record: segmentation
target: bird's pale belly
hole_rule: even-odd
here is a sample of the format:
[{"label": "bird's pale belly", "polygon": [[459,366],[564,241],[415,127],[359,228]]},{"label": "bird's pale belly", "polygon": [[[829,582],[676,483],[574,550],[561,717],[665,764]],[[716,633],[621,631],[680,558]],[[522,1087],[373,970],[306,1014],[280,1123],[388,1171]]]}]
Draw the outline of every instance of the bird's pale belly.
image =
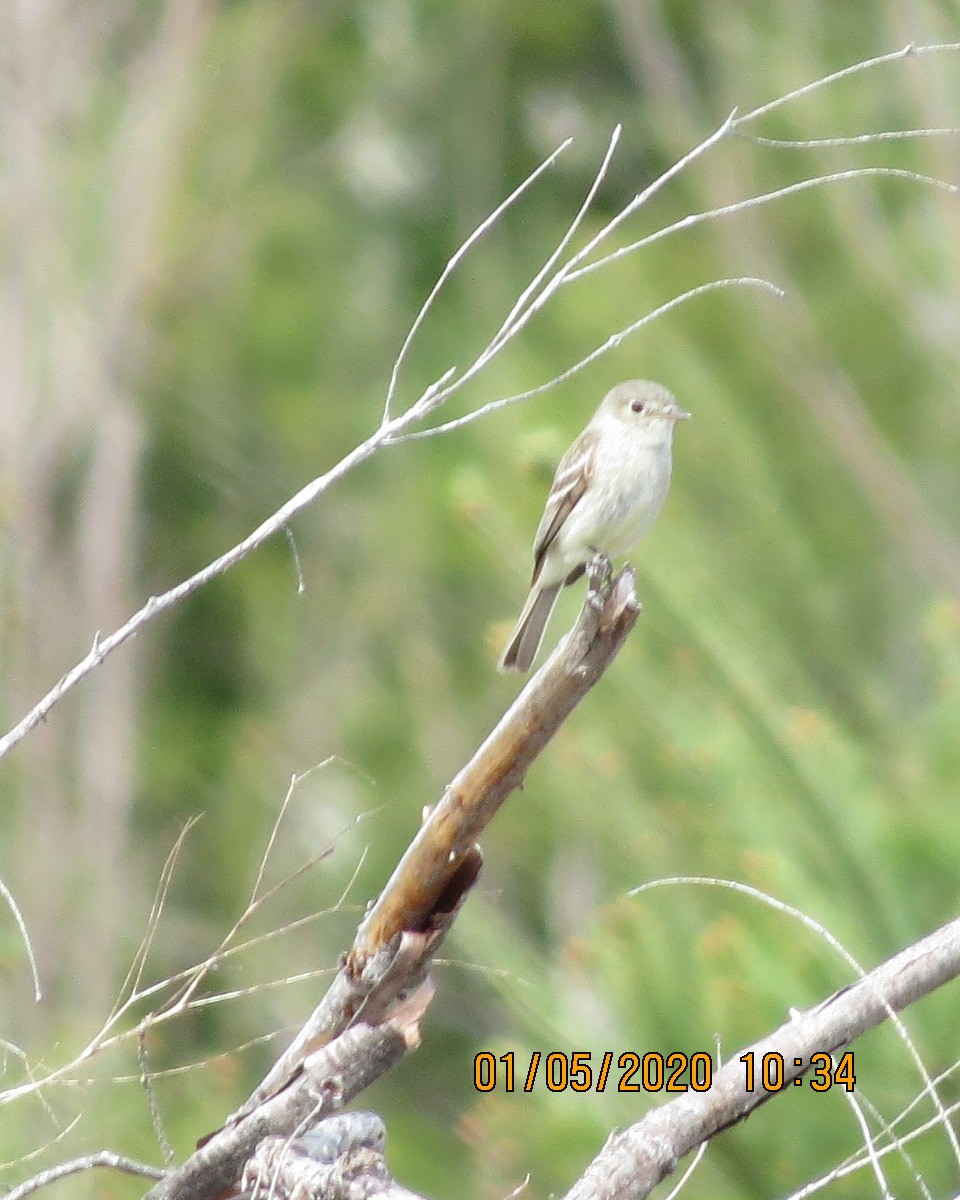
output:
[{"label": "bird's pale belly", "polygon": [[621,486],[593,495],[593,504],[575,507],[547,555],[551,568],[545,575],[555,578],[584,563],[598,550],[614,558],[629,554],[648,531],[659,513],[669,488],[670,474],[669,458],[650,455],[647,459],[644,470],[633,474],[626,487]]}]

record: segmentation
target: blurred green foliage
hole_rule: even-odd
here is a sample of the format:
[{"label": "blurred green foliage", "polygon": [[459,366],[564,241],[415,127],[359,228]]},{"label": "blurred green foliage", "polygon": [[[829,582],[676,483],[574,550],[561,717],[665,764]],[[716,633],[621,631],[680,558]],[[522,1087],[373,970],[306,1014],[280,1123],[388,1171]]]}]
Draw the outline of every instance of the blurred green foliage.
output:
[{"label": "blurred green foliage", "polygon": [[[954,818],[960,750],[960,509],[956,201],[913,182],[862,179],[814,190],[671,237],[568,288],[444,415],[544,382],[674,293],[722,275],[762,275],[787,289],[784,302],[754,291],[717,292],[680,308],[559,389],[446,436],[387,450],[331,490],[292,529],[305,592],[289,545],[278,538],[152,628],[143,684],[128,953],[143,933],[150,893],[183,823],[201,812],[178,862],[147,972],[159,978],[207,955],[243,909],[290,776],[335,755],[296,786],[266,876],[272,884],[330,846],[333,852],[263,908],[245,938],[322,909],[320,918],[227,960],[210,985],[223,993],[331,967],[419,820],[518,689],[493,663],[524,594],[530,544],[554,463],[612,382],[641,375],[664,380],[696,418],[678,432],[672,497],[637,557],[644,613],[621,657],[547,750],[485,837],[486,870],[451,939],[421,1049],[366,1098],[389,1123],[389,1161],[403,1183],[436,1197],[498,1197],[531,1173],[530,1195],[563,1192],[606,1138],[657,1098],[473,1090],[476,1052],[715,1050],[725,1057],[850,979],[849,968],[810,930],[742,895],[685,883],[628,898],[628,890],[661,877],[740,879],[813,916],[869,968],[956,912],[960,825]],[[573,218],[616,121],[626,131],[583,238],[738,107],[743,112],[856,60],[915,41],[956,39],[960,18],[952,4],[631,3],[250,3],[220,5],[195,70],[192,127],[154,253],[148,361],[136,390],[148,431],[142,473],[140,594],[158,593],[214,557],[375,428],[395,354],[424,297],[463,237],[566,134],[575,145],[464,261],[416,340],[398,404],[480,349]],[[159,1031],[148,1047],[158,1074],[204,1059],[210,1065],[157,1079],[158,1099],[178,1156],[244,1098],[281,1043],[235,1048],[298,1025],[322,989],[324,976],[231,999]],[[804,1091],[780,1098],[713,1143],[687,1193],[747,1197],[784,1193],[831,1168],[861,1142],[843,1098]],[[714,150],[624,227],[621,244],[681,217],[816,174],[880,163],[957,179],[956,138],[788,150],[731,140]],[[780,108],[756,133],[795,139],[960,123],[960,56],[944,54],[870,71]],[[111,1146],[157,1161],[145,1099],[131,1082],[96,1087],[71,1147]],[[906,1052],[888,1028],[857,1046],[857,1088],[892,1118],[920,1089]],[[906,1018],[932,1073],[957,1060],[955,987]],[[910,1149],[934,1196],[948,1194],[957,1169],[941,1130]],[[24,1110],[0,1130],[4,1157],[22,1152],[37,1118]],[[47,1061],[90,1034],[55,1012]],[[555,641],[581,601],[565,596],[548,636]],[[865,1171],[842,1185],[846,1196],[875,1194]],[[120,73],[105,62],[104,124]],[[134,1195],[139,1185],[109,1179],[98,1195]],[[103,1070],[137,1076],[135,1050]],[[19,970],[17,944],[4,937],[6,969]]]}]

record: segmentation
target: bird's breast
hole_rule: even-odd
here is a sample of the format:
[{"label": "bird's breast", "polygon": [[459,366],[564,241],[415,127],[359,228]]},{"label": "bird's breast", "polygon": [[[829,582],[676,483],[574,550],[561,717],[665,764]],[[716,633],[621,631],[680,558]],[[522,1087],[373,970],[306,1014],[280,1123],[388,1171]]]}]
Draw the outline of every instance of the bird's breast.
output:
[{"label": "bird's breast", "polygon": [[564,558],[589,557],[589,547],[595,547],[614,557],[628,554],[647,532],[661,509],[669,487],[671,470],[670,445],[638,447],[625,438],[618,444],[608,444],[605,454],[595,462],[588,491],[570,515],[564,537]]}]

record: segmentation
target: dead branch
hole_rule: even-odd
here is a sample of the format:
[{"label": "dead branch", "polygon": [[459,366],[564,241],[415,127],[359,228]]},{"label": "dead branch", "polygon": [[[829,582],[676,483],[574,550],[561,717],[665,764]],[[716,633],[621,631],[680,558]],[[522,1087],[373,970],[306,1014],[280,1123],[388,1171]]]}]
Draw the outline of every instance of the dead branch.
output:
[{"label": "dead branch", "polygon": [[216,1132],[180,1168],[167,1174],[148,1194],[148,1200],[198,1200],[233,1193],[248,1160],[265,1137],[288,1139],[337,1111],[419,1045],[419,1021],[432,999],[433,987],[425,982],[389,1019],[375,1026],[360,1022],[327,1045],[305,1057],[293,1077],[277,1093],[250,1112]]},{"label": "dead branch", "polygon": [[427,976],[433,958],[479,874],[482,858],[476,840],[507,796],[520,785],[531,763],[614,659],[639,616],[633,568],[626,567],[608,581],[609,561],[599,558],[589,567],[590,587],[577,622],[434,807],[358,931],[351,950],[321,1003],[248,1101],[220,1129],[202,1141],[196,1153],[151,1191],[150,1200],[204,1200],[236,1185],[246,1161],[265,1136],[294,1137],[303,1124],[330,1115],[417,1045],[418,1023],[434,992]]},{"label": "dead branch", "polygon": [[[775,1094],[760,1087],[748,1091],[744,1066],[737,1054],[715,1074],[708,1092],[689,1092],[657,1108],[628,1129],[613,1134],[564,1200],[643,1200],[660,1181],[673,1172],[681,1158],[720,1131],[738,1123]],[[783,1055],[785,1089],[809,1069],[812,1055],[835,1052],[911,1003],[960,975],[960,918],[944,926],[805,1013],[795,1013],[786,1024],[749,1048],[759,1063],[767,1052]]]},{"label": "dead branch", "polygon": [[506,797],[521,784],[532,762],[615,657],[639,615],[634,572],[628,567],[607,587],[598,589],[596,572],[577,623],[533,680],[523,691],[467,765],[448,786],[440,803],[430,812],[418,836],[402,858],[388,884],[360,927],[350,958],[355,970],[402,930],[419,928],[428,919],[455,878],[462,860]]},{"label": "dead branch", "polygon": [[598,587],[602,563],[592,567],[591,586],[576,624],[524,690],[433,809],[357,932],[354,944],[336,980],[293,1044],[272,1070],[249,1105],[282,1084],[306,1051],[340,1032],[359,1013],[368,1021],[372,1011],[425,968],[479,873],[481,859],[475,841],[509,793],[520,786],[529,766],[615,657],[639,614],[633,568],[624,568],[609,585]]},{"label": "dead branch", "polygon": [[423,1200],[393,1181],[386,1167],[382,1152],[385,1144],[386,1129],[376,1114],[360,1112],[329,1118],[296,1139],[270,1138],[261,1143],[245,1169],[241,1184],[241,1194],[272,1196],[279,1200],[374,1200]]}]

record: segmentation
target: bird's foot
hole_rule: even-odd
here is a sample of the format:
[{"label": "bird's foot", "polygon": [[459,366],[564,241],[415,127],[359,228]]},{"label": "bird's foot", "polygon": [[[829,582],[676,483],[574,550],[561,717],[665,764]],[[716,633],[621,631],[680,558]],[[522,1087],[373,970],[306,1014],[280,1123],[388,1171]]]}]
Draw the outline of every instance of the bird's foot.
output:
[{"label": "bird's foot", "polygon": [[598,611],[602,608],[606,597],[606,592],[609,587],[612,575],[612,565],[608,556],[600,551],[593,549],[593,554],[586,567],[588,582],[588,599],[593,607]]},{"label": "bird's foot", "polygon": [[591,546],[592,556],[587,565],[587,571],[590,589],[596,590],[609,583],[612,576],[612,564],[610,558],[601,551]]}]

